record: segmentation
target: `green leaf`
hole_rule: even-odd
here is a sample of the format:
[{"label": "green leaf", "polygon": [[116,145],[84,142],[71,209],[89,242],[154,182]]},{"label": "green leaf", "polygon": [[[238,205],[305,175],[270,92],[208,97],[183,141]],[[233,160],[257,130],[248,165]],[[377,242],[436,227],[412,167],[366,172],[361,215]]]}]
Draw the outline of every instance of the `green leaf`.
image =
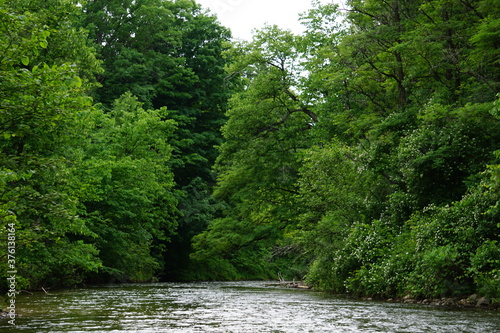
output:
[{"label": "green leaf", "polygon": [[82,86],[82,82],[81,78],[77,76],[78,77],[75,77],[73,81],[75,86],[79,88]]},{"label": "green leaf", "polygon": [[21,58],[21,60],[22,64],[26,66],[28,65],[30,60],[29,59],[28,57],[25,57]]}]

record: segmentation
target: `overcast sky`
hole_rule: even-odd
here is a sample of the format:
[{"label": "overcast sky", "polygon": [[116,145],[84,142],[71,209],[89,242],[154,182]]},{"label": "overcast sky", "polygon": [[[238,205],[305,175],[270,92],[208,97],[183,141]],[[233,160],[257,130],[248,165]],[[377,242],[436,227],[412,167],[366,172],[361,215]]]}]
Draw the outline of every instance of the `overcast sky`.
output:
[{"label": "overcast sky", "polygon": [[[196,2],[209,9],[216,14],[222,25],[231,29],[234,38],[250,40],[252,36],[252,29],[260,29],[266,24],[275,24],[284,29],[290,29],[297,33],[302,32],[302,26],[298,21],[299,13],[303,13],[312,7],[311,0],[196,0]],[[321,0],[322,3],[331,3],[333,0]]]}]

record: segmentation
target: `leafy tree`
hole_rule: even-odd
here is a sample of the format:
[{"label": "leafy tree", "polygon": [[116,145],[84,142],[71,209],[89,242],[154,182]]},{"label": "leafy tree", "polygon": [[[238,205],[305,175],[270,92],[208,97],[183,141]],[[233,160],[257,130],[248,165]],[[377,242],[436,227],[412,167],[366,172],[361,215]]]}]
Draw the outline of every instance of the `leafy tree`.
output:
[{"label": "leafy tree", "polygon": [[196,178],[188,186],[184,187],[180,196],[179,201],[178,208],[181,213],[176,216],[178,227],[175,233],[170,239],[163,257],[164,270],[161,276],[162,279],[178,281],[179,280],[184,280],[203,279],[203,272],[206,268],[201,265],[198,266],[190,260],[190,255],[193,251],[192,244],[192,238],[203,232],[207,229],[209,222],[221,216],[222,213],[226,206],[221,200],[218,200],[211,196],[211,190],[207,183],[200,178]]},{"label": "leafy tree", "polygon": [[[359,172],[359,159],[363,159],[361,152],[348,147],[333,139],[331,144],[318,147],[314,147],[305,152],[302,160],[303,164],[300,170],[299,186],[300,228],[292,237],[300,244],[302,251],[308,255],[311,266],[308,276],[308,281],[324,288],[339,291],[344,291],[344,281],[354,269],[361,267],[362,263],[359,253],[363,253],[360,247],[372,220],[377,217],[372,206],[378,203],[379,190],[376,175],[369,171]],[[365,246],[372,251],[378,251],[374,243]],[[358,254],[358,258],[351,256],[356,250]],[[388,241],[388,235],[384,234],[383,241]],[[370,237],[372,242],[381,235]]]},{"label": "leafy tree", "polygon": [[[4,225],[16,227],[21,287],[77,284],[85,279],[100,281],[113,278],[145,282],[161,272],[164,279],[211,279],[271,278],[279,272],[288,277],[303,278],[320,288],[360,295],[434,297],[479,293],[497,300],[500,295],[498,249],[499,150],[499,54],[498,11],[495,0],[446,0],[399,1],[349,0],[345,12],[332,4],[318,4],[301,18],[307,29],[303,37],[269,26],[256,33],[253,42],[228,44],[229,32],[192,0],[89,1],[82,5],[68,0],[1,4],[0,69],[0,217]],[[101,72],[92,47],[96,48],[105,70]],[[211,198],[214,172],[219,177]],[[81,26],[89,29],[92,46]],[[4,241],[9,227],[0,229]],[[91,94],[100,104],[92,107]]]},{"label": "leafy tree", "polygon": [[[70,285],[81,282],[88,272],[96,271],[101,265],[95,246],[78,238],[93,235],[78,214],[78,192],[73,183],[72,171],[78,156],[77,146],[83,143],[88,126],[82,120],[82,115],[91,109],[91,101],[85,93],[93,84],[91,77],[100,68],[92,49],[87,45],[85,32],[72,26],[79,9],[72,1],[52,1],[23,3],[14,0],[8,4],[3,2],[0,6],[1,24],[0,93],[1,97],[0,108],[0,147],[2,242],[7,239],[5,223],[13,224],[16,231],[16,267],[19,273],[19,288],[34,288],[45,285]],[[5,260],[7,247],[2,243],[2,256]],[[75,51],[64,49],[68,44],[74,47]],[[3,265],[2,274],[6,274],[7,270]],[[65,44],[57,44],[64,39]]]},{"label": "leafy tree", "polygon": [[[293,34],[275,27],[268,27],[256,34],[253,42],[234,50],[235,62],[230,71],[242,75],[246,88],[231,99],[227,122],[222,129],[226,140],[221,146],[216,168],[219,173],[219,180],[214,196],[227,201],[229,207],[224,218],[214,220],[209,226],[208,230],[195,238],[193,257],[204,264],[210,272],[215,272],[216,265],[224,265],[229,273],[223,278],[270,276],[264,268],[268,266],[263,260],[270,255],[274,243],[288,226],[293,224],[299,152],[309,146],[308,132],[317,118],[307,104],[303,104],[297,91],[299,62]],[[209,245],[215,242],[221,244],[215,247]]]},{"label": "leafy tree", "polygon": [[176,203],[172,189],[173,185],[173,176],[168,164],[172,148],[165,142],[175,129],[175,121],[168,119],[168,111],[164,108],[157,110],[144,110],[141,103],[128,92],[116,100],[112,110],[98,118],[82,163],[81,177],[87,180],[89,191],[80,199],[84,207],[82,213],[89,227],[97,236],[94,241],[104,265],[103,271],[117,278],[141,281],[150,279],[161,267],[160,255],[163,249],[159,244],[166,242],[175,229]]},{"label": "leafy tree", "polygon": [[[168,162],[174,173],[180,212],[178,234],[174,236],[164,259],[170,271],[164,273],[171,277],[174,271],[179,272],[178,267],[172,267],[172,263],[184,262],[190,248],[190,238],[194,230],[204,230],[207,222],[195,217],[199,214],[210,216],[213,212],[209,195],[214,182],[212,167],[218,154],[215,147],[221,143],[220,128],[224,122],[229,92],[224,68],[229,60],[223,55],[229,44],[230,32],[217,22],[216,18],[205,11],[193,1],[140,0],[136,1],[87,1],[84,7],[85,17],[84,24],[98,47],[98,54],[102,59],[105,72],[97,77],[102,86],[98,89],[96,99],[109,109],[116,98],[129,90],[147,109],[168,107],[169,117],[177,122],[175,132],[167,139],[172,148],[172,157]],[[197,196],[205,205],[192,206],[191,196]],[[205,198],[198,197],[203,193]]]},{"label": "leafy tree", "polygon": [[174,148],[172,164],[177,182],[181,187],[189,185],[190,181],[197,177],[201,177],[206,181],[211,180],[210,168],[216,158],[216,152],[213,146],[220,142],[219,128],[223,122],[228,93],[225,87],[225,76],[224,67],[227,61],[222,55],[229,37],[229,32],[218,24],[215,17],[203,13],[200,6],[191,1],[139,0],[141,1],[116,1],[112,2],[88,1],[85,6],[85,24],[99,48],[98,52],[104,63],[105,73],[97,78],[102,85],[98,92],[97,100],[108,106],[119,96],[128,91],[139,98],[146,108],[156,108],[167,107],[179,125],[171,142]]},{"label": "leafy tree", "polygon": [[[322,99],[318,113],[328,124],[322,133],[324,143],[336,136],[353,151],[346,156],[354,165],[348,169],[339,157],[326,164],[322,159],[339,150],[339,144],[318,146],[315,160],[307,160],[302,181],[307,180],[305,188],[313,189],[314,209],[306,209],[303,215],[312,223],[302,233],[308,251],[314,254],[309,280],[325,288],[356,293],[387,296],[412,294],[425,297],[472,292],[475,288],[467,267],[479,267],[476,260],[491,249],[497,238],[492,207],[493,193],[482,194],[483,171],[488,163],[495,160],[492,153],[497,149],[497,125],[490,113],[494,106],[497,69],[492,67],[496,55],[492,48],[496,34],[483,34],[491,19],[484,11],[491,2],[428,1],[417,3],[400,2],[350,1],[346,29],[331,39],[317,39],[325,28],[309,16],[306,40],[321,40],[320,47],[309,52],[311,57],[306,66],[312,72],[307,83],[310,94]],[[475,270],[475,279],[490,291],[496,288],[486,273]],[[316,10],[323,15],[335,15],[331,7],[320,7]],[[356,185],[360,178],[369,182],[364,191],[358,191]],[[344,183],[338,179],[346,179],[351,186],[346,192],[336,191]],[[351,181],[352,170],[357,170],[361,176]],[[429,238],[423,241],[418,234],[425,231]],[[355,210],[346,204],[360,202]],[[445,229],[450,232],[436,239]],[[320,164],[311,174],[308,169]],[[478,74],[486,67],[489,73]]]}]

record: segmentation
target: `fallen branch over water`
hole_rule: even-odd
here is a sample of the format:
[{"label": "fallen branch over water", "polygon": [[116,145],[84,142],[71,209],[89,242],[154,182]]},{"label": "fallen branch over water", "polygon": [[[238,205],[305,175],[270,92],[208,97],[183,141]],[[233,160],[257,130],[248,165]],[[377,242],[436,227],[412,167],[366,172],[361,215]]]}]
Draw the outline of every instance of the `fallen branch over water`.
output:
[{"label": "fallen branch over water", "polygon": [[308,286],[302,281],[286,281],[280,280],[282,281],[271,283],[267,283],[264,285],[269,286],[280,287],[291,288],[308,289],[312,289],[312,287]]}]

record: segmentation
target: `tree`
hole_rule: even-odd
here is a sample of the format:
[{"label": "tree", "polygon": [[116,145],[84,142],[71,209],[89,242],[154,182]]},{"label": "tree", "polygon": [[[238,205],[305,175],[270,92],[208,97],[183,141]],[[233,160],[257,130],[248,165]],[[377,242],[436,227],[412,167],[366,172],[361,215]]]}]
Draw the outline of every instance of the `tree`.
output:
[{"label": "tree", "polygon": [[87,146],[82,163],[81,178],[85,179],[89,188],[80,200],[83,204],[82,215],[90,229],[97,235],[94,241],[103,262],[103,272],[115,278],[138,281],[150,280],[161,268],[161,260],[162,246],[174,232],[176,225],[176,201],[173,190],[173,175],[168,164],[171,154],[171,148],[166,141],[175,129],[175,122],[168,118],[168,111],[164,108],[157,110],[144,110],[135,97],[127,93],[115,101],[113,109],[96,120],[96,126],[91,136],[92,143]]},{"label": "tree", "polygon": [[98,92],[97,100],[109,107],[114,100],[127,91],[138,97],[146,108],[160,108],[166,106],[179,124],[171,143],[174,147],[172,163],[177,184],[181,187],[186,186],[197,177],[201,177],[206,181],[212,181],[210,169],[217,155],[214,146],[220,143],[219,128],[223,123],[228,94],[225,84],[225,75],[224,68],[227,60],[222,56],[230,33],[216,22],[216,18],[203,12],[199,6],[192,1],[139,0],[141,1],[119,1],[104,3],[100,1],[88,1],[85,7],[85,24],[99,48],[98,52],[104,63],[105,73],[97,78],[102,85]]},{"label": "tree", "polygon": [[229,60],[223,55],[229,44],[230,32],[217,22],[216,18],[205,11],[193,1],[140,0],[136,1],[87,1],[84,7],[85,17],[84,24],[91,32],[92,37],[98,47],[98,53],[104,63],[105,73],[97,77],[102,86],[97,92],[96,100],[110,108],[114,100],[127,91],[138,97],[146,109],[168,107],[170,119],[174,119],[177,125],[173,134],[167,139],[172,148],[172,156],[168,162],[174,174],[179,210],[179,232],[167,246],[164,261],[170,263],[165,275],[171,277],[174,271],[179,272],[178,267],[172,267],[171,263],[182,263],[189,253],[192,231],[205,229],[207,222],[196,218],[199,209],[203,210],[200,214],[210,216],[214,212],[210,204],[195,207],[191,203],[191,197],[204,193],[207,197],[199,199],[205,203],[213,201],[208,197],[215,182],[212,167],[218,154],[216,147],[221,143],[220,128],[224,122],[229,92],[224,68]]},{"label": "tree", "polygon": [[[82,120],[84,114],[92,109],[91,100],[85,93],[93,84],[91,77],[98,71],[99,65],[92,48],[87,45],[85,31],[72,27],[79,8],[71,1],[51,1],[22,3],[16,1],[0,5],[1,24],[0,93],[0,148],[1,196],[2,240],[6,241],[4,223],[12,224],[16,232],[16,268],[19,272],[18,287],[25,288],[54,285],[70,285],[81,282],[85,275],[99,269],[101,265],[96,249],[92,244],[83,242],[81,238],[92,234],[78,214],[78,190],[73,185],[72,171],[78,155],[78,147],[85,139],[88,127]],[[64,49],[70,44],[75,50]],[[3,267],[1,275],[9,271]],[[4,242],[1,249],[7,249]],[[64,39],[64,44],[57,44]]]},{"label": "tree", "polygon": [[[301,151],[309,146],[308,132],[318,119],[306,103],[302,102],[300,94],[297,90],[299,79],[299,61],[295,38],[290,32],[281,30],[275,26],[266,28],[256,34],[252,43],[241,45],[233,50],[235,62],[229,72],[234,76],[240,76],[246,87],[230,99],[227,123],[223,126],[223,134],[226,141],[222,144],[216,166],[219,176],[215,196],[227,202],[229,206],[225,213],[225,217],[212,221],[207,231],[195,237],[193,258],[202,262],[211,277],[215,274],[220,278],[245,277],[267,277],[272,273],[264,259],[269,256],[276,242],[293,222],[297,190],[298,157]],[[215,267],[224,266],[227,274],[220,276]]]},{"label": "tree", "polygon": [[[333,145],[322,145],[309,153],[316,158],[306,160],[301,178],[314,209],[306,208],[302,216],[310,223],[300,234],[314,259],[309,276],[310,281],[325,288],[361,294],[393,296],[411,294],[423,297],[473,292],[479,283],[492,295],[496,295],[497,284],[493,283],[489,274],[481,270],[480,257],[493,272],[497,269],[491,258],[497,239],[494,221],[496,212],[492,207],[496,195],[484,192],[484,171],[488,162],[496,164],[493,153],[497,148],[497,124],[492,117],[494,106],[497,70],[494,66],[496,55],[492,48],[498,35],[486,32],[495,24],[484,10],[490,6],[490,2],[433,1],[415,2],[388,1],[383,3],[372,1],[350,1],[346,17],[348,24],[345,30],[329,40],[324,38],[305,65],[311,73],[307,82],[309,94],[320,98],[319,118],[327,121],[322,142],[333,141]],[[306,40],[315,41],[325,28],[309,15]],[[338,179],[346,179],[351,186],[347,194],[336,190],[344,183]],[[321,15],[332,15],[331,7],[318,7]],[[358,181],[367,185],[357,187]],[[344,156],[350,163],[336,156]]]}]

